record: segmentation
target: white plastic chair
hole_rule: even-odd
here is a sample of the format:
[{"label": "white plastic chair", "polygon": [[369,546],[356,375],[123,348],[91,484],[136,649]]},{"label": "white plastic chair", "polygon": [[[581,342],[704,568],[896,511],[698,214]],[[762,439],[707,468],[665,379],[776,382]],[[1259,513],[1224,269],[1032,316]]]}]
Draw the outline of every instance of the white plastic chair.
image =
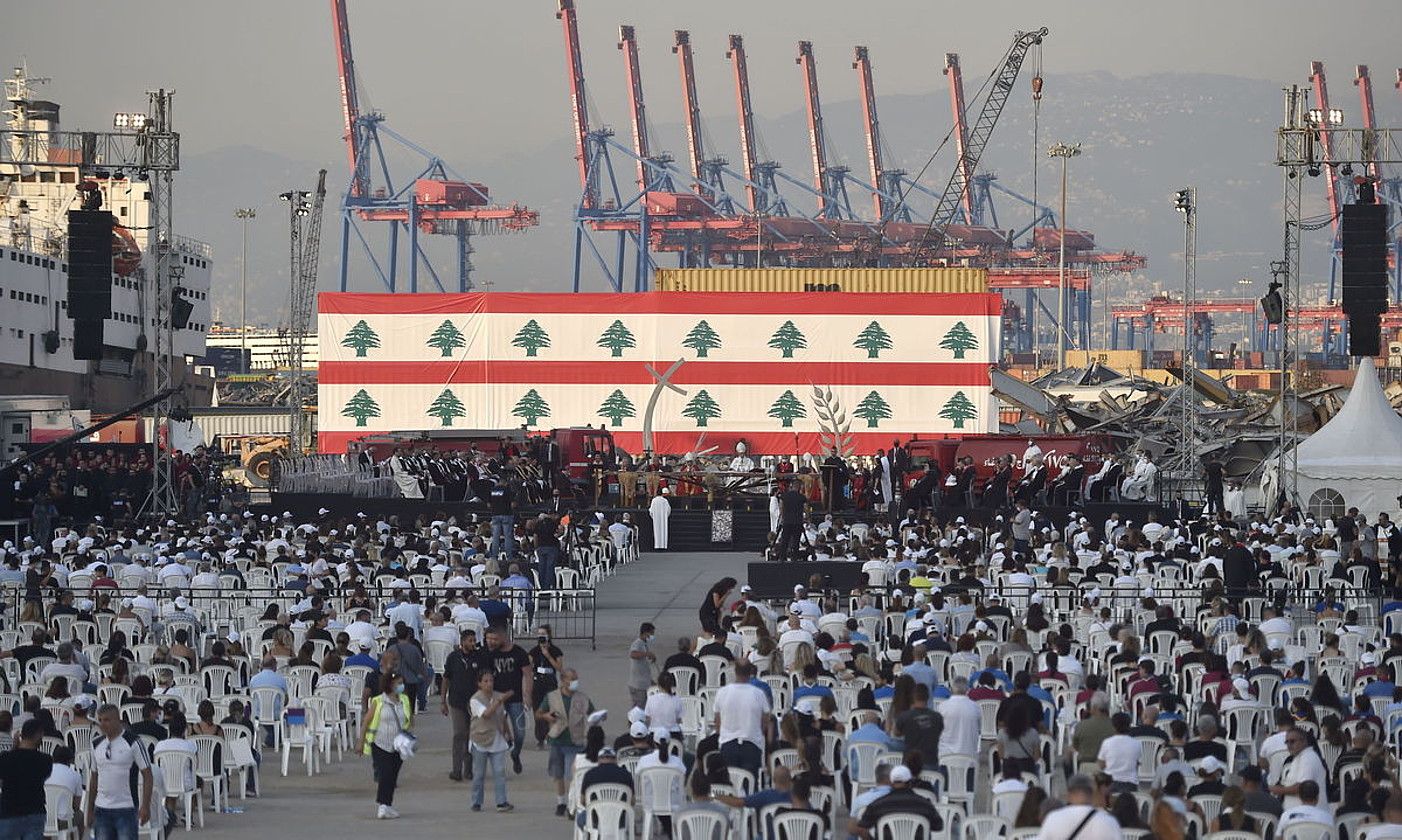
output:
[{"label": "white plastic chair", "polygon": [[664,816],[671,817],[676,805],[683,797],[685,772],[675,767],[653,766],[644,769],[637,773],[637,784],[644,820],[642,839],[647,840],[651,837],[652,827],[657,817]]},{"label": "white plastic chair", "polygon": [[878,840],[930,840],[933,834],[929,821],[922,817],[912,814],[898,814],[887,814],[876,821],[874,837]]},{"label": "white plastic chair", "polygon": [[1281,828],[1277,832],[1277,840],[1331,840],[1335,835],[1335,825],[1317,822],[1297,822]]},{"label": "white plastic chair", "polygon": [[585,809],[585,822],[582,833],[585,840],[634,840],[634,823],[632,805],[628,803],[604,800],[596,800],[589,803]]},{"label": "white plastic chair", "polygon": [[730,836],[730,824],[727,818],[715,812],[693,812],[673,819],[673,831],[678,840],[714,840],[719,837],[723,840]]},{"label": "white plastic chair", "polygon": [[267,727],[272,730],[274,750],[278,748],[282,738],[282,711],[287,702],[281,689],[275,686],[262,686],[250,688],[250,719],[260,733]]},{"label": "white plastic chair", "polygon": [[1011,820],[1001,816],[989,814],[974,814],[966,817],[963,822],[962,833],[965,840],[987,840],[992,837],[1005,837],[1011,830]]},{"label": "white plastic chair", "polygon": [[316,734],[316,712],[313,706],[304,706],[301,710],[300,718],[290,715],[292,708],[285,708],[279,718],[281,731],[281,773],[284,777],[288,775],[289,762],[292,749],[299,748],[302,752],[301,758],[306,768],[308,777],[317,772],[317,760],[318,744]]},{"label": "white plastic chair", "polygon": [[46,783],[44,787],[45,799],[45,816],[44,837],[56,840],[79,840],[73,818],[60,821],[59,816],[60,810],[69,811],[72,806],[72,796],[68,788],[58,784]]},{"label": "white plastic chair", "polygon": [[[221,811],[221,803],[227,807],[228,794],[225,757],[229,751],[222,737],[210,735],[196,735],[191,737],[198,749],[195,765],[197,784],[209,784],[211,791],[211,810],[217,812]],[[216,750],[220,756],[220,763],[216,766],[215,759]]]},{"label": "white plastic chair", "polygon": [[203,797],[201,789],[195,778],[196,757],[185,753],[165,752],[155,756],[155,763],[161,772],[166,797],[179,797],[182,801],[185,813],[185,827],[187,832],[191,830],[194,815],[198,814],[201,828],[204,828]]},{"label": "white plastic chair", "polygon": [[822,817],[816,814],[799,811],[792,811],[772,816],[772,836],[778,840],[824,840],[824,823]]}]

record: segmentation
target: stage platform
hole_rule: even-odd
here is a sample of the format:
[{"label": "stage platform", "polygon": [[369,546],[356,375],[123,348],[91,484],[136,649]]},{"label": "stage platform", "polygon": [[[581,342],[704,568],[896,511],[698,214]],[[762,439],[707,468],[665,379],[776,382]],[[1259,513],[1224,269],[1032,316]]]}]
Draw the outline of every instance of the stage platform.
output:
[{"label": "stage platform", "polygon": [[[485,505],[400,498],[380,499],[324,494],[273,493],[269,504],[252,506],[255,514],[279,515],[287,510],[299,521],[352,519],[361,511],[368,516],[397,516],[401,523],[411,523],[421,517],[428,521],[454,517],[460,522],[489,517]],[[701,498],[675,501],[669,523],[669,550],[676,552],[728,551],[761,552],[767,544],[769,517],[767,507],[758,504],[714,511],[694,506]],[[1146,522],[1149,511],[1157,512],[1160,522],[1172,522],[1171,510],[1154,504],[1119,503],[1115,504],[1091,504],[1081,508],[1049,508],[1044,510],[1059,527],[1072,515],[1084,515],[1093,526],[1100,528],[1111,513],[1116,512],[1136,523]],[[579,511],[579,515],[592,516],[600,511],[611,519],[627,511],[639,528],[643,551],[653,551],[651,519],[646,509],[626,509],[606,505]],[[997,513],[983,508],[962,509],[940,508],[936,515],[948,522],[962,515],[970,525],[985,526]],[[832,515],[847,522],[873,523],[879,515],[871,511],[835,510]],[[517,513],[527,517],[542,512],[543,508],[522,508]],[[815,512],[814,517],[820,520],[827,512]],[[323,517],[318,512],[323,508],[330,512]]]}]

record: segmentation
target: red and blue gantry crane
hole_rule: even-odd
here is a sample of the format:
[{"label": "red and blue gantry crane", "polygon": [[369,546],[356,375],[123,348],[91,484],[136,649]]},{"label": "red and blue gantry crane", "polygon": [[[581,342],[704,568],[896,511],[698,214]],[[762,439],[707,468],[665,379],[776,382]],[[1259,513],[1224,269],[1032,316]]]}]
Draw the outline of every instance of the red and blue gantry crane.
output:
[{"label": "red and blue gantry crane", "polygon": [[[350,252],[352,239],[360,244],[369,265],[388,292],[400,291],[401,263],[407,274],[407,292],[419,292],[421,268],[437,291],[446,291],[445,280],[461,293],[472,289],[471,238],[475,235],[523,231],[538,224],[537,212],[515,204],[503,206],[492,204],[487,186],[462,178],[437,156],[387,126],[383,114],[360,109],[346,0],[330,0],[338,64],[344,134],[351,176],[342,202],[340,291],[350,290]],[[450,236],[455,242],[452,275],[435,267],[419,234]],[[414,176],[397,180],[391,172],[386,140],[424,162]],[[378,238],[361,223],[388,222],[383,250],[373,242]]]},{"label": "red and blue gantry crane", "polygon": [[[617,45],[624,57],[633,144],[621,143],[609,126],[599,123],[588,99],[575,0],[558,0],[557,17],[562,25],[580,195],[575,218],[573,289],[583,290],[588,274],[598,273],[612,291],[646,290],[661,254],[674,254],[678,266],[874,266],[963,265],[989,268],[992,288],[1021,291],[1054,322],[1054,313],[1040,304],[1039,291],[1057,288],[1056,262],[1059,244],[1051,211],[997,185],[991,173],[978,172],[979,160],[1028,53],[1046,36],[1046,29],[1018,32],[994,75],[972,126],[968,124],[956,56],[946,60],[957,132],[958,164],[943,192],[932,189],[902,170],[885,168],[869,49],[856,46],[852,65],[858,72],[869,165],[861,177],[832,157],[819,94],[816,49],[811,41],[799,41],[797,59],[804,98],[812,171],[810,181],[792,176],[776,161],[761,158],[743,36],[730,34],[726,54],[732,69],[738,133],[738,166],[706,145],[690,33],[676,30],[671,49],[678,56],[688,158],[684,165],[656,149],[648,133],[638,35],[631,25],[621,27]],[[1089,232],[1068,230],[1068,279],[1082,343],[1087,341],[1092,272],[1136,270],[1145,264],[1139,254],[1099,252]],[[1032,222],[1020,231],[999,231],[991,197],[994,189],[1035,207]],[[1027,320],[1018,307],[1010,307],[1025,345]],[[849,196],[870,195],[870,212],[859,212]]]}]

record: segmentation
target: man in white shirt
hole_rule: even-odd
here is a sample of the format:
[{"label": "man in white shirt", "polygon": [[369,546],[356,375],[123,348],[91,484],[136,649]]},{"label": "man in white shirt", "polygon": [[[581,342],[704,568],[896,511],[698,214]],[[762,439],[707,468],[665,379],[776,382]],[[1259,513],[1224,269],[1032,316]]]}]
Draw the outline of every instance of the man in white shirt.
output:
[{"label": "man in white shirt", "polygon": [[426,645],[429,641],[436,640],[447,642],[450,649],[457,646],[459,639],[458,628],[446,626],[441,611],[435,611],[429,615],[430,625],[424,631],[422,640]]},{"label": "man in white shirt", "polygon": [[1258,629],[1265,635],[1280,633],[1293,634],[1293,627],[1290,621],[1277,613],[1274,609],[1268,607],[1263,610],[1263,619]]},{"label": "man in white shirt", "polygon": [[1093,781],[1082,773],[1068,778],[1066,796],[1067,805],[1049,812],[1043,820],[1037,840],[1102,840],[1122,840],[1122,834],[1118,821],[1108,813],[1093,805],[1096,791]]},{"label": "man in white shirt", "polygon": [[1334,824],[1334,818],[1330,810],[1319,805],[1321,790],[1319,785],[1311,779],[1300,783],[1298,793],[1299,805],[1286,805],[1278,823],[1278,830],[1283,832],[1292,825],[1299,823],[1320,823],[1330,827]]},{"label": "man in white shirt", "polygon": [[478,600],[475,593],[470,593],[466,601],[453,607],[451,615],[455,625],[467,621],[476,622],[484,629],[489,623],[487,615],[478,605]]},{"label": "man in white shirt", "polygon": [[623,523],[621,519],[617,519],[609,526],[608,531],[616,550],[621,553],[625,551],[632,539],[632,529],[627,525]]},{"label": "man in white shirt", "polygon": [[1268,791],[1281,799],[1283,808],[1287,811],[1305,804],[1302,795],[1304,782],[1313,782],[1317,796],[1323,795],[1327,805],[1327,774],[1322,760],[1317,752],[1308,746],[1308,740],[1304,731],[1297,728],[1289,731],[1285,738],[1286,749],[1292,754],[1286,760],[1278,783],[1271,785]]},{"label": "man in white shirt", "polygon": [[[190,755],[192,761],[185,772],[185,787],[189,789],[195,786],[194,761],[198,754],[198,749],[195,743],[186,737],[187,723],[183,714],[177,712],[167,723],[170,737],[158,742],[152,750],[152,761],[157,762],[162,755],[174,753]],[[173,800],[175,791],[167,791]]]},{"label": "man in white shirt", "polygon": [[[139,823],[147,822],[151,814],[153,778],[150,762],[141,741],[135,734],[125,733],[118,706],[104,703],[97,711],[97,721],[100,734],[95,737],[92,749],[93,767],[87,788],[86,825],[97,829],[98,837],[136,837]],[[131,779],[133,768],[140,774],[139,800],[134,800]]]},{"label": "man in white shirt", "polygon": [[821,618],[822,612],[821,608],[808,597],[806,588],[799,586],[794,586],[794,600],[790,606],[790,612],[796,611],[803,617],[816,621]]},{"label": "man in white shirt", "polygon": [[1284,708],[1276,708],[1273,713],[1273,721],[1278,729],[1263,740],[1259,750],[1259,765],[1263,770],[1270,768],[1270,760],[1273,755],[1287,749],[1285,741],[1290,732],[1294,730],[1294,719],[1289,710]]},{"label": "man in white shirt", "polygon": [[213,589],[218,590],[221,584],[219,576],[211,570],[211,565],[207,562],[202,562],[199,566],[199,570],[190,581],[191,587],[196,588]]},{"label": "man in white shirt", "polygon": [[46,687],[52,680],[61,677],[66,679],[70,697],[82,693],[84,685],[88,680],[88,670],[75,661],[75,653],[72,643],[64,642],[59,645],[56,650],[58,660],[45,666],[40,673],[39,682]]},{"label": "man in white shirt", "polygon": [[1379,824],[1369,825],[1368,836],[1371,840],[1402,840],[1402,792],[1394,792],[1389,796],[1384,807],[1383,815],[1386,822]]},{"label": "man in white shirt", "polygon": [[355,620],[346,626],[345,631],[351,638],[353,648],[356,641],[365,640],[373,642],[377,634],[376,627],[369,620],[372,614],[366,609],[360,609],[355,612]]},{"label": "man in white shirt", "polygon": [[982,722],[982,715],[977,704],[968,698],[968,681],[966,677],[959,676],[950,681],[951,696],[938,706],[938,710],[944,721],[944,728],[940,736],[939,755],[944,756],[957,754],[977,758]]},{"label": "man in white shirt", "polygon": [[769,730],[772,726],[771,705],[765,694],[751,682],[755,675],[754,665],[743,658],[735,663],[735,680],[724,686],[716,693],[714,702],[715,716],[714,726],[717,732],[721,756],[727,766],[739,767],[757,775],[763,762],[763,752]]},{"label": "man in white shirt", "polygon": [[63,745],[54,749],[52,767],[45,783],[63,787],[69,794],[60,798],[57,804],[57,819],[78,829],[77,836],[82,837],[87,836],[79,822],[75,822],[75,816],[82,817],[83,778],[72,766],[74,759],[74,752],[71,746]]},{"label": "man in white shirt", "polygon": [[1111,720],[1115,733],[1102,742],[1098,754],[1098,764],[1112,779],[1111,789],[1113,793],[1132,792],[1138,789],[1138,769],[1141,750],[1138,740],[1128,734],[1132,721],[1130,715],[1122,711],[1112,716]]},{"label": "man in white shirt", "polygon": [[398,622],[402,622],[408,627],[415,638],[421,638],[422,632],[423,608],[419,601],[419,591],[410,589],[408,593],[408,597],[385,612],[389,626],[394,627]]}]

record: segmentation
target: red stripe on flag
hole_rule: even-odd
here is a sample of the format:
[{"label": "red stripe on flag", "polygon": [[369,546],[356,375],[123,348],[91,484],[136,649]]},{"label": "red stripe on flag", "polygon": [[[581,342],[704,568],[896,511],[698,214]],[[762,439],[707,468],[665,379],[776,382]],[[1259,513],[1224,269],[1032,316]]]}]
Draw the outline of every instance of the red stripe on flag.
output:
[{"label": "red stripe on flag", "polygon": [[621,315],[654,314],[686,314],[709,315],[738,314],[808,315],[813,314],[1000,316],[1002,296],[995,293],[950,294],[946,293],[742,293],[658,292],[625,294],[609,293],[551,293],[377,294],[320,292],[317,311],[324,314],[366,315],[371,314],[459,314],[520,313],[541,314],[564,313]]},{"label": "red stripe on flag", "polygon": [[[467,360],[459,361],[322,361],[318,368],[318,382],[323,385],[534,383],[538,384],[654,384],[644,361]],[[987,363],[951,362],[735,362],[696,360],[682,365],[670,380],[678,385],[739,384],[770,385],[818,384],[823,385],[858,384],[864,386],[988,386],[990,382]],[[651,361],[653,369],[663,373],[675,360]]]}]

